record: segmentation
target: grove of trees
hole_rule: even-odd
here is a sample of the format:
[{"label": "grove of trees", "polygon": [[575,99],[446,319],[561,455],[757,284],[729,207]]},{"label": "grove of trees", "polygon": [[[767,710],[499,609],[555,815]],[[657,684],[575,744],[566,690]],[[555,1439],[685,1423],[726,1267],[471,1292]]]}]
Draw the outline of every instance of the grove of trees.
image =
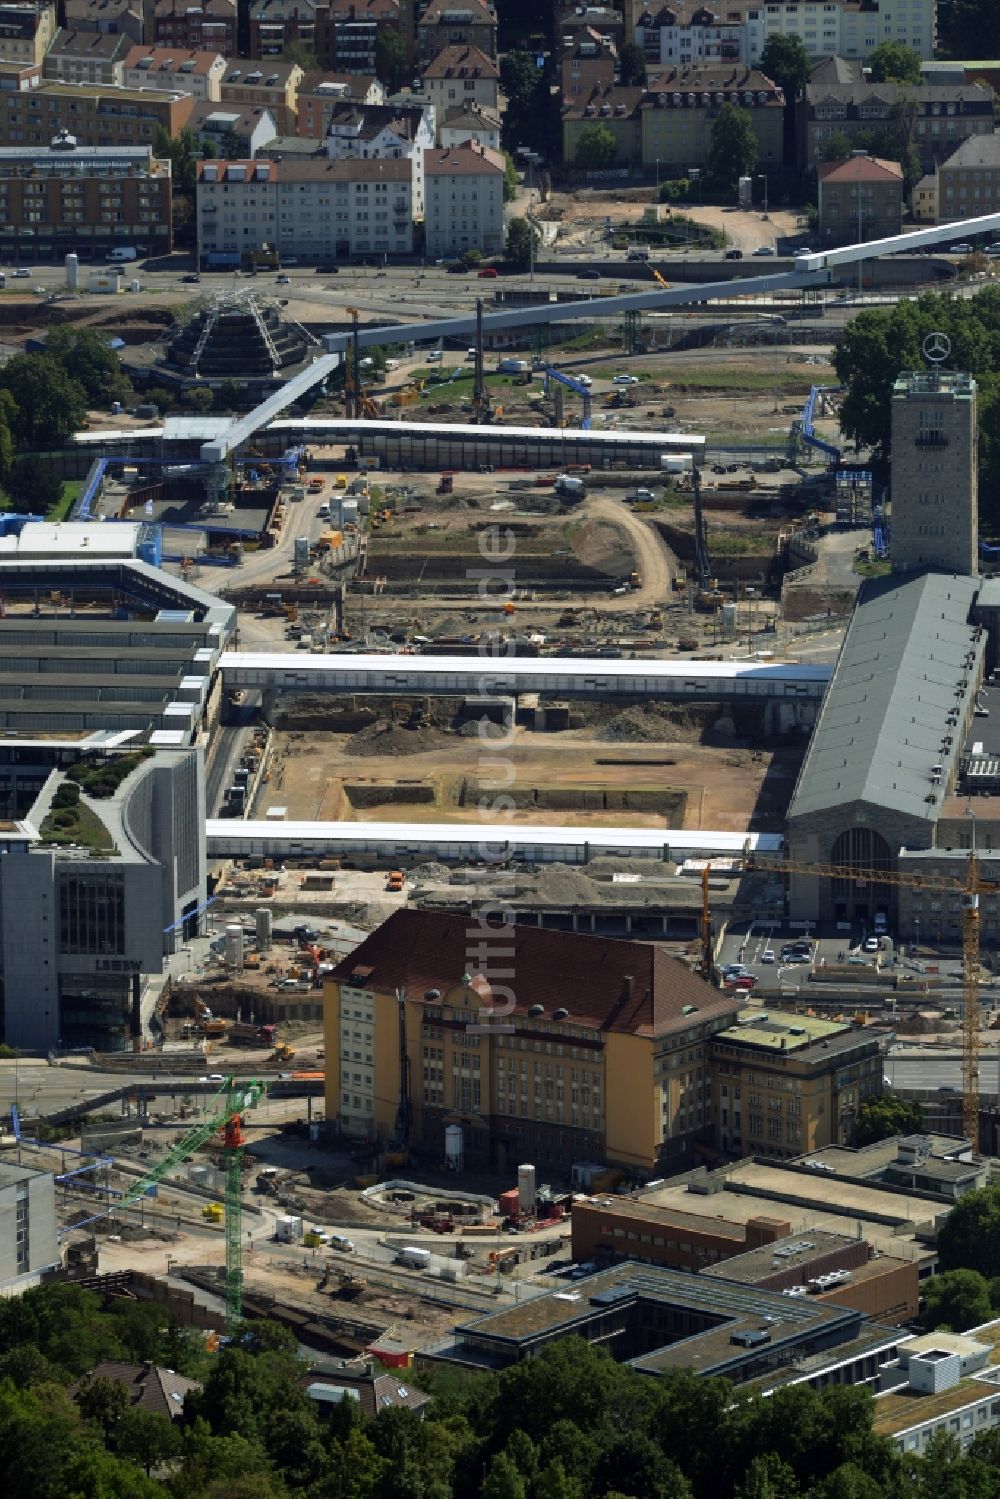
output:
[{"label": "grove of trees", "polygon": [[[866,1388],[834,1386],[818,1394],[801,1384],[780,1387],[768,1397],[680,1370],[655,1378],[638,1375],[579,1338],[560,1340],[538,1357],[497,1374],[460,1375],[437,1368],[406,1376],[434,1397],[423,1421],[408,1409],[385,1410],[373,1421],[360,1417],[354,1403],[346,1400],[321,1419],[308,1395],[290,1334],[271,1323],[254,1323],[217,1355],[205,1354],[198,1335],[165,1322],[163,1308],[116,1302],[105,1311],[92,1291],[59,1284],[0,1302],[0,1462],[10,1499],[472,1499],[999,1499],[1000,1440],[995,1432],[978,1436],[964,1455],[951,1438],[935,1438],[923,1456],[897,1454],[890,1440],[874,1433],[872,1396]],[[74,1399],[68,1388],[98,1361],[109,1358],[163,1363],[203,1382],[176,1423],[132,1409],[114,1381],[85,1378]]]}]

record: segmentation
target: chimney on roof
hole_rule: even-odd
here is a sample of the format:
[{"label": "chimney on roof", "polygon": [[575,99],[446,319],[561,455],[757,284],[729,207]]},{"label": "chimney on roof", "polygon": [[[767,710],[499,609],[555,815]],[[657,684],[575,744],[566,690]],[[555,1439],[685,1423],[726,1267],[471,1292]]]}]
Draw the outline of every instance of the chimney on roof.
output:
[{"label": "chimney on roof", "polygon": [[628,1003],[632,1000],[634,989],[634,976],[630,975],[625,975],[623,981],[623,994],[624,1002]]}]

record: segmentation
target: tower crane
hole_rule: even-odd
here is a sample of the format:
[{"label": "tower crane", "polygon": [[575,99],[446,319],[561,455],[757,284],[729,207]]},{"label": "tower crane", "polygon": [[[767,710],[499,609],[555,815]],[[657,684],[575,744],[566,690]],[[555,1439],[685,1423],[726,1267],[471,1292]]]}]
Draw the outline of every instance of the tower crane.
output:
[{"label": "tower crane", "polygon": [[[238,1082],[230,1075],[212,1100],[213,1116],[190,1129],[165,1157],[130,1186],[108,1211],[120,1211],[132,1206],[173,1169],[218,1131],[223,1137],[226,1188],[224,1217],[226,1257],[225,1286],[226,1328],[230,1336],[237,1331],[242,1320],[242,1197],[241,1174],[244,1139],[242,1125],[244,1113],[255,1106],[267,1092],[267,1083],[257,1080]],[[67,1227],[78,1228],[109,1215],[105,1212]]]},{"label": "tower crane", "polygon": [[749,852],[746,864],[747,871],[783,872],[857,883],[863,889],[870,885],[882,885],[900,888],[934,890],[961,896],[962,905],[963,971],[963,1030],[962,1059],[963,1129],[974,1149],[978,1149],[980,1022],[979,961],[980,953],[980,895],[1000,892],[1000,882],[985,880],[980,875],[978,859],[974,848],[970,853],[963,877],[934,873],[916,873],[882,870],[866,865],[816,863],[765,857]]}]

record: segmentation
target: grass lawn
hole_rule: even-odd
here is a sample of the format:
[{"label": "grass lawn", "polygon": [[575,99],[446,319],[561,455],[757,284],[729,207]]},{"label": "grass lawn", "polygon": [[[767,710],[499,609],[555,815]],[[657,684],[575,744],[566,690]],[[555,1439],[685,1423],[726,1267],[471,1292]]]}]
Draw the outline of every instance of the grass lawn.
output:
[{"label": "grass lawn", "polygon": [[47,512],[45,519],[50,522],[65,520],[68,516],[82,489],[84,482],[81,478],[77,480],[64,480],[62,486],[62,492],[59,500]]},{"label": "grass lawn", "polygon": [[[105,856],[116,856],[118,852],[106,827],[91,809],[81,804],[74,807],[53,810],[43,821],[41,831],[43,842],[65,845],[75,844],[84,846]],[[66,822],[66,826],[57,825],[56,818]]]}]

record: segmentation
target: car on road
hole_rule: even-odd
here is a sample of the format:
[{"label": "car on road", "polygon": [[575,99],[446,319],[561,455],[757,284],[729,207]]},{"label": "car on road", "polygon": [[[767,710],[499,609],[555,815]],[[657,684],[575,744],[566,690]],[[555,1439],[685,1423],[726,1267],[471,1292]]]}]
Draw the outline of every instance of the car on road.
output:
[{"label": "car on road", "polygon": [[776,255],[776,249],[772,246],[759,246],[752,251],[753,257],[772,257]]},{"label": "car on road", "polygon": [[958,255],[967,255],[973,253],[973,247],[970,243],[960,242],[948,247],[947,253]]},{"label": "car on road", "polygon": [[613,376],[612,383],[620,386],[633,385],[639,383],[638,377],[630,374],[621,373]]},{"label": "car on road", "polygon": [[774,964],[776,960],[774,950],[770,947],[766,947],[762,952],[760,961],[764,964]]},{"label": "car on road", "polygon": [[13,270],[13,277],[16,279],[30,278],[32,274],[31,268],[25,267],[18,267]]},{"label": "car on road", "polygon": [[287,274],[281,273],[276,279],[276,284],[290,284],[291,279]]},{"label": "car on road", "polygon": [[737,992],[751,992],[756,986],[757,980],[755,976],[751,974],[743,974],[726,981],[726,987]]},{"label": "car on road", "polygon": [[867,953],[875,953],[879,951],[879,939],[873,935],[865,939],[862,950]]},{"label": "car on road", "polygon": [[579,374],[575,374],[571,377],[574,379],[580,384],[588,388],[592,386],[592,380],[590,376],[584,373]]},{"label": "car on road", "polygon": [[793,950],[787,953],[783,951],[782,956],[782,961],[787,964],[792,965],[811,964],[812,960],[811,953],[807,952]]},{"label": "car on road", "polygon": [[578,273],[577,279],[594,280],[600,279],[600,272],[594,268],[587,268]]},{"label": "car on road", "polygon": [[729,260],[742,260],[743,256],[743,250],[738,248],[734,248],[726,251],[725,250],[724,259]]},{"label": "car on road", "polygon": [[750,971],[743,963],[734,963],[723,966],[722,973],[724,978],[732,978],[749,973]]},{"label": "car on road", "polygon": [[225,1081],[225,1078],[223,1074],[215,1073],[217,1074],[210,1074],[199,1078],[198,1081],[202,1083],[220,1083]]},{"label": "car on road", "polygon": [[187,283],[191,284],[200,282],[201,278],[198,272],[184,274],[181,279],[183,283]]},{"label": "car on road", "polygon": [[477,273],[478,279],[496,279],[499,274],[498,270],[494,267],[485,267]]},{"label": "car on road", "polygon": [[432,349],[432,350],[428,352],[425,362],[430,363],[440,362],[443,358],[443,354],[441,350]]}]

